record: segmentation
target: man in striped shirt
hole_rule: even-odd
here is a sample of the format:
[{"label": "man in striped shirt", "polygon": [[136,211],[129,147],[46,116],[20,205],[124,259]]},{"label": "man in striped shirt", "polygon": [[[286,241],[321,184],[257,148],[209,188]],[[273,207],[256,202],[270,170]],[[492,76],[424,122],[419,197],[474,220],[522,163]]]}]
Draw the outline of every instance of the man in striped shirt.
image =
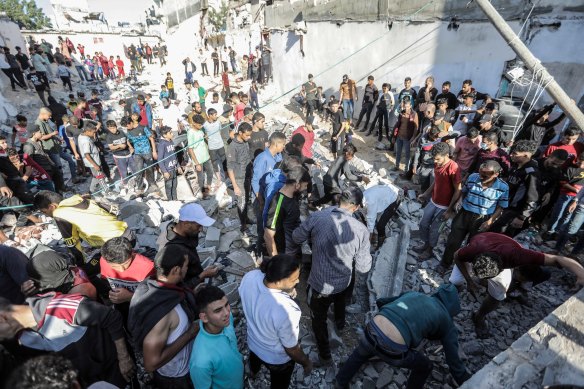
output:
[{"label": "man in striped shirt", "polygon": [[499,178],[502,169],[498,162],[491,160],[487,160],[480,166],[479,173],[471,174],[462,188],[462,195],[454,209],[460,209],[452,221],[451,230],[447,240],[446,247],[442,260],[437,269],[441,273],[452,264],[454,254],[461,246],[466,237],[471,238],[477,233],[487,231],[508,205],[509,199],[509,185]]},{"label": "man in striped shirt", "polygon": [[299,246],[294,243],[292,239],[292,233],[300,224],[300,215],[299,200],[298,196],[301,192],[306,191],[311,178],[307,170],[301,166],[296,166],[287,173],[286,180],[284,185],[277,194],[272,197],[267,216],[264,232],[264,237],[267,251],[270,256],[287,253],[285,254],[297,255]]},{"label": "man in striped shirt", "polygon": [[360,208],[363,198],[363,192],[357,187],[352,187],[343,191],[339,207],[328,207],[321,211],[312,213],[293,233],[293,240],[297,245],[308,241],[312,243],[312,267],[308,281],[309,286],[307,299],[311,310],[312,326],[318,346],[321,363],[326,365],[332,362],[327,325],[327,313],[330,306],[334,303],[334,319],[336,330],[342,330],[345,325],[345,307],[346,301],[352,294],[353,269],[359,273],[368,273],[371,268],[372,260],[370,253],[370,242],[368,228],[352,216]]}]

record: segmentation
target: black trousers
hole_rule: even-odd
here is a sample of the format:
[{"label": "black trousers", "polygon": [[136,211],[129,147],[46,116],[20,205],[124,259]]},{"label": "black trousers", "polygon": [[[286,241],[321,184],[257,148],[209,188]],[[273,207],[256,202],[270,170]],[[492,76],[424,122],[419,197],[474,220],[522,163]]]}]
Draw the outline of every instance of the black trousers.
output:
[{"label": "black trousers", "polygon": [[358,128],[364,116],[366,116],[366,120],[365,122],[364,129],[368,127],[372,111],[374,106],[373,102],[364,102],[362,105],[361,109],[356,126]]},{"label": "black trousers", "polygon": [[219,65],[219,61],[215,61],[215,59],[213,62],[214,76],[218,76],[220,71]]},{"label": "black trousers", "polygon": [[[10,80],[12,89],[16,89],[16,85],[17,85],[23,89],[26,89],[26,85],[20,81],[19,80],[16,75],[16,71],[14,71],[18,69],[9,68],[7,69],[2,69],[2,70]],[[19,70],[18,72],[22,74]]]},{"label": "black trousers", "polygon": [[308,116],[312,115],[315,110],[317,104],[317,100],[307,100],[306,105],[307,111],[306,115]]},{"label": "black trousers", "polygon": [[266,366],[270,372],[271,389],[285,389],[289,387],[295,365],[295,361],[291,360],[283,364],[276,365],[267,363],[262,360],[254,353],[250,350],[250,367],[253,374],[257,374],[260,370],[262,365]]},{"label": "black trousers", "polygon": [[156,389],[165,389],[169,388],[178,389],[194,389],[194,386],[190,377],[190,373],[182,377],[166,377],[161,375],[155,371],[153,375],[153,384]]},{"label": "black trousers", "polygon": [[324,184],[324,195],[319,199],[313,203],[316,206],[318,206],[330,203],[332,201],[334,201],[334,204],[337,205],[341,192],[340,188],[335,187]]},{"label": "black trousers", "polygon": [[386,235],[385,233],[387,225],[391,219],[395,214],[401,202],[401,199],[398,199],[387,207],[383,212],[380,217],[375,226],[378,236],[379,240],[385,239]]},{"label": "black trousers", "polygon": [[454,254],[461,246],[467,235],[469,240],[479,232],[479,228],[483,222],[484,222],[492,215],[481,215],[464,210],[466,209],[461,209],[452,221],[451,230],[447,240],[446,246],[441,263],[445,266],[450,266],[452,263]]},{"label": "black trousers", "polygon": [[64,88],[68,86],[70,91],[74,91],[73,90],[70,77],[64,76],[59,77],[61,78],[63,85]]},{"label": "black trousers", "polygon": [[201,67],[202,75],[209,75],[208,68],[206,63],[201,63]]},{"label": "black trousers", "polygon": [[309,306],[311,310],[312,327],[319,351],[320,358],[330,359],[331,355],[327,323],[327,315],[329,307],[333,304],[334,320],[337,327],[344,327],[345,323],[345,310],[348,294],[352,292],[352,288],[348,288],[341,292],[334,294],[326,295],[318,293],[309,286],[307,294]]}]

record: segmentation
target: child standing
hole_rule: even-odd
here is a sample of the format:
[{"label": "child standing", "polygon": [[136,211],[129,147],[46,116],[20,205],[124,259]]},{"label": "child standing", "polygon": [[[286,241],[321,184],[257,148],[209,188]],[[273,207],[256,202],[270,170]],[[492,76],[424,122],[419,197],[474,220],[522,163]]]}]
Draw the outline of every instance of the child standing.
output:
[{"label": "child standing", "polygon": [[11,143],[12,147],[16,148],[19,150],[21,149],[23,144],[28,140],[27,125],[28,125],[27,118],[22,115],[16,115],[16,123],[13,127],[12,132]]},{"label": "child standing", "polygon": [[159,99],[162,101],[164,99],[170,99],[170,94],[168,90],[167,89],[166,85],[161,85],[161,90],[159,95]]},{"label": "child standing", "polygon": [[171,100],[175,100],[176,98],[174,88],[174,82],[170,72],[167,72],[167,76],[165,82],[166,88],[168,89],[169,97]]},{"label": "child standing", "polygon": [[175,147],[172,140],[174,135],[173,136],[172,128],[167,126],[160,127],[161,138],[157,146],[157,151],[160,170],[162,171],[165,182],[165,188],[166,196],[168,201],[174,200],[178,200],[177,195],[177,173],[180,173],[180,167],[175,152]]},{"label": "child standing", "polygon": [[118,71],[118,75],[119,79],[123,79],[125,77],[124,64],[123,60],[121,60],[120,56],[117,56],[115,63],[116,66]]},{"label": "child standing", "polygon": [[60,77],[63,83],[63,88],[65,89],[67,85],[68,86],[70,91],[73,91],[71,81],[71,74],[70,72],[63,62],[60,62],[58,66],[57,73],[59,77]]}]

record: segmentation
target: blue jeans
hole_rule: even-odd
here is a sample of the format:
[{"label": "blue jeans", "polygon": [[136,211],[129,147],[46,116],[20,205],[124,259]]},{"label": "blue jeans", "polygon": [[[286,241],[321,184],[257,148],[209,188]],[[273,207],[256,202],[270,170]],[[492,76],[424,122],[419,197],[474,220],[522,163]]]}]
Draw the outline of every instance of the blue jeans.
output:
[{"label": "blue jeans", "polygon": [[26,184],[27,188],[29,191],[36,187],[39,191],[42,190],[48,190],[53,192],[57,191],[55,189],[54,183],[50,180],[29,180]]},{"label": "blue jeans", "polygon": [[384,335],[374,328],[375,324],[371,322],[366,325],[364,336],[360,339],[359,344],[339,371],[336,377],[335,388],[342,389],[349,387],[349,383],[361,366],[374,356],[378,357],[384,362],[391,366],[410,369],[411,371],[406,388],[409,389],[422,389],[426,381],[432,370],[432,363],[424,354],[412,349],[407,349],[405,352],[397,347],[390,346],[393,342]]},{"label": "blue jeans", "polygon": [[130,172],[133,172],[133,168],[132,163],[133,159],[131,156],[126,158],[119,158],[115,156],[113,156],[114,162],[118,168],[118,172],[122,183],[123,185],[124,181],[128,174],[128,170],[130,170]]},{"label": "blue jeans", "polygon": [[90,78],[85,69],[84,66],[76,66],[76,69],[81,80],[84,81],[89,81]]},{"label": "blue jeans", "polygon": [[352,119],[354,110],[354,100],[350,99],[343,99],[342,102],[343,111],[343,115],[345,120]]},{"label": "blue jeans", "polygon": [[[559,251],[563,249],[568,240],[573,236],[577,234],[581,227],[584,223],[584,204],[579,204],[576,209],[572,214],[568,214],[568,217],[571,217],[571,220],[563,226],[559,233],[557,240],[555,249]],[[579,253],[584,247],[584,239],[579,239],[577,244],[574,247],[572,251],[573,254]]]},{"label": "blue jeans", "polygon": [[564,214],[567,213],[567,209],[569,204],[574,198],[574,196],[569,196],[565,194],[559,194],[558,198],[552,211],[551,219],[551,225],[548,232],[551,233],[557,232],[561,230],[563,225],[569,221],[569,214],[565,216]]},{"label": "blue jeans", "polygon": [[68,153],[64,150],[62,150],[59,155],[60,155],[60,158],[64,159],[68,164],[70,171],[72,180],[73,178],[74,180],[77,176],[77,165],[76,161],[72,155]]},{"label": "blue jeans", "polygon": [[442,216],[447,210],[438,208],[432,201],[429,201],[423,211],[423,216],[420,223],[420,237],[424,244],[428,245],[432,248],[437,246],[439,235],[440,225],[443,223]]},{"label": "blue jeans", "polygon": [[410,159],[410,140],[406,140],[398,138],[396,140],[396,162],[395,164],[397,168],[399,168],[401,159],[402,149],[404,150],[405,154],[405,166],[404,170],[405,172],[409,171]]}]

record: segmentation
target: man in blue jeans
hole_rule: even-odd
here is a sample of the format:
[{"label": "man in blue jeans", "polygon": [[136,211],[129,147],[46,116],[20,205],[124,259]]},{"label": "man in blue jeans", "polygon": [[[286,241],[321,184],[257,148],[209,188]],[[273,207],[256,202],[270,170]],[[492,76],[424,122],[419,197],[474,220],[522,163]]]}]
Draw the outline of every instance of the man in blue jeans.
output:
[{"label": "man in blue jeans", "polygon": [[[571,237],[577,234],[584,222],[584,187],[582,187],[577,194],[569,204],[567,208],[568,215],[565,217],[570,221],[564,225],[560,231],[556,243],[555,250],[560,254],[564,251],[565,245]],[[572,248],[571,257],[572,257],[580,253],[584,247],[584,239],[579,239],[575,246]]]},{"label": "man in blue jeans", "polygon": [[358,99],[356,83],[345,74],[343,77],[342,83],[340,85],[339,101],[342,103],[344,119],[352,121],[354,110],[354,103]]},{"label": "man in blue jeans", "polygon": [[461,309],[457,288],[450,284],[440,286],[435,294],[430,296],[417,292],[406,292],[397,297],[384,298],[377,300],[378,314],[367,324],[359,344],[339,371],[335,380],[335,389],[347,389],[352,378],[362,365],[375,356],[391,366],[410,369],[411,371],[406,387],[408,389],[422,389],[432,370],[432,361],[421,352],[416,349],[424,339],[439,340],[442,344],[447,364],[454,379],[460,385],[470,377],[458,354],[458,332],[452,319]]}]

